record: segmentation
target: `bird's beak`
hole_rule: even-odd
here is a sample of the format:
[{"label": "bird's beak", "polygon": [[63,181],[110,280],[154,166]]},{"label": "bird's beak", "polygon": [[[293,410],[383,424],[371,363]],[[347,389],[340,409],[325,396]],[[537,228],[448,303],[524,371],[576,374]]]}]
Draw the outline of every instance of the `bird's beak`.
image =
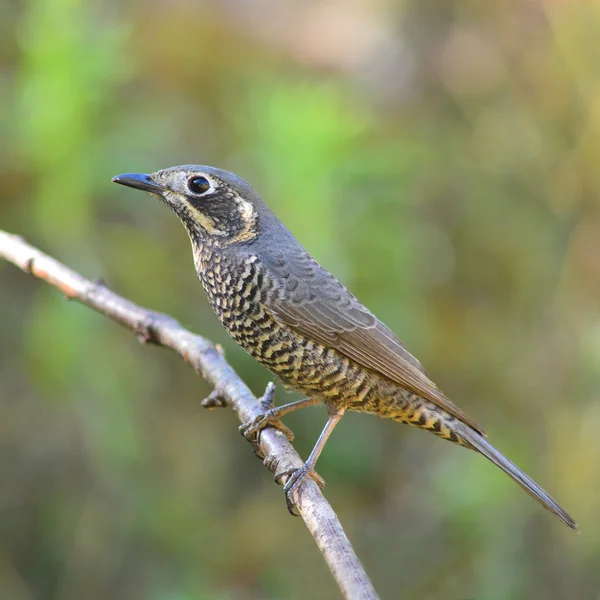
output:
[{"label": "bird's beak", "polygon": [[157,194],[158,194],[165,189],[154,182],[149,174],[129,173],[118,175],[112,178],[112,182],[127,186],[133,188]]}]

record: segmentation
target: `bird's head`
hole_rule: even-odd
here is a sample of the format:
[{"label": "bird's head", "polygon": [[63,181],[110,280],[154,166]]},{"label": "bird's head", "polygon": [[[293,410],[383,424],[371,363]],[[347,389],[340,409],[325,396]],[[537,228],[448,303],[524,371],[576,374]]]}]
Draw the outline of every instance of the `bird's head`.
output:
[{"label": "bird's head", "polygon": [[161,170],[151,174],[128,173],[116,176],[112,181],[127,186],[149,192],[157,196],[171,207],[186,228],[193,243],[199,244],[209,240],[219,245],[250,242],[257,236],[259,225],[259,213],[266,209],[263,201],[248,183],[233,173],[208,166],[192,165],[184,165]]}]

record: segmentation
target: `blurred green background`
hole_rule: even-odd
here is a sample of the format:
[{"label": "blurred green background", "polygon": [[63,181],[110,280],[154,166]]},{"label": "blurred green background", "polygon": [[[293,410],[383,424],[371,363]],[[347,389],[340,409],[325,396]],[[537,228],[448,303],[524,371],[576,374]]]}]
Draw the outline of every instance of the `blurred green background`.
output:
[{"label": "blurred green background", "polygon": [[[600,64],[600,6],[595,2],[517,1],[332,0],[328,2],[260,0],[82,2],[77,0],[4,0],[0,7],[0,227],[20,235],[89,277],[102,277],[110,287],[142,305],[172,314],[188,327],[222,344],[231,363],[258,395],[272,376],[232,344],[210,311],[194,271],[187,236],[173,215],[155,200],[109,183],[115,173],[153,170],[183,163],[205,163],[236,171],[252,183],[307,248],[407,343],[448,395],[488,430],[489,439],[553,494],[577,519],[583,535],[571,533],[483,458],[421,432],[365,415],[348,414],[334,434],[318,464],[329,497],[379,593],[386,599],[600,599],[600,201]],[[303,523],[288,516],[281,491],[241,437],[231,411],[203,411],[199,402],[211,390],[177,356],[158,348],[142,346],[130,333],[4,263],[0,263],[0,599],[228,600],[334,598],[340,595]],[[299,452],[307,456],[326,418],[317,407],[289,417]],[[279,389],[278,402],[294,399]]]}]

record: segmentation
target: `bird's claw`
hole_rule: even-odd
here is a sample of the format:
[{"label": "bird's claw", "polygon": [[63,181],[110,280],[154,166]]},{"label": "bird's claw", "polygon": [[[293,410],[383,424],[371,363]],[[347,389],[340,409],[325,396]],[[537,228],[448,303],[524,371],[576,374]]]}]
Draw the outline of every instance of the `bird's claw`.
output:
[{"label": "bird's claw", "polygon": [[292,431],[281,422],[277,409],[274,406],[274,399],[275,387],[273,383],[269,381],[264,394],[259,401],[263,412],[250,421],[241,425],[238,430],[252,443],[258,443],[261,431],[269,426],[276,428],[284,434],[290,442],[294,440],[294,435]]},{"label": "bird's claw", "polygon": [[306,464],[299,468],[290,468],[275,474],[275,481],[280,485],[283,478],[287,476],[287,480],[284,485],[283,490],[286,498],[286,502],[288,510],[292,516],[299,516],[298,505],[298,494],[302,486],[308,479],[312,479],[322,491],[326,483],[323,478],[319,476],[314,469],[306,466]]},{"label": "bird's claw", "polygon": [[276,428],[284,434],[290,442],[294,439],[294,434],[290,429],[281,422],[276,409],[268,409],[266,411],[247,423],[242,424],[239,428],[239,430],[243,436],[251,442],[257,443],[262,430],[270,426]]}]

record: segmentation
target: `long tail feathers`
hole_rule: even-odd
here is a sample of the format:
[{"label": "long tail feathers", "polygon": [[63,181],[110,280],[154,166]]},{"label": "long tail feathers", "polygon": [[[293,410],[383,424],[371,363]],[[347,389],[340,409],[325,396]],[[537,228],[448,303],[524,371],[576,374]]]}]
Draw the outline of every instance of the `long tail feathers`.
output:
[{"label": "long tail feathers", "polygon": [[576,523],[572,517],[545,491],[528,476],[509,460],[498,451],[481,436],[467,425],[459,422],[453,424],[453,428],[466,444],[482,454],[507,474],[527,492],[547,509],[554,514],[566,525],[576,531],[579,531]]}]

